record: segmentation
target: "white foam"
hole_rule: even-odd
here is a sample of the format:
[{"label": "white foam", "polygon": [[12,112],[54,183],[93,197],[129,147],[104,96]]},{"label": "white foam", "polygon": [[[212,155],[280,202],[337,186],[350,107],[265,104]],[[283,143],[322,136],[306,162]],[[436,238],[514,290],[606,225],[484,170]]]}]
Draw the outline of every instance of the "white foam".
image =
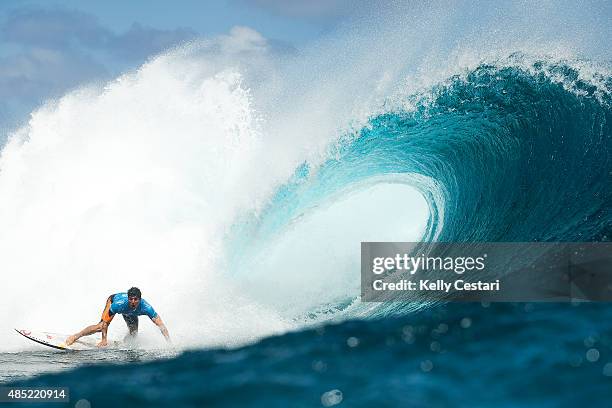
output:
[{"label": "white foam", "polygon": [[[18,347],[21,339],[9,332],[12,325],[68,333],[96,321],[107,295],[136,284],[157,309],[181,345],[233,345],[299,326],[292,318],[313,306],[312,297],[295,300],[295,309],[284,303],[296,285],[319,285],[321,304],[343,296],[329,293],[321,280],[331,272],[312,261],[321,243],[340,242],[338,264],[329,264],[339,282],[353,282],[348,273],[353,254],[341,237],[356,241],[378,231],[373,222],[337,237],[320,226],[338,220],[332,231],[342,231],[357,220],[362,203],[370,209],[389,204],[388,193],[369,202],[352,190],[321,213],[314,212],[266,249],[278,261],[300,249],[299,241],[313,240],[298,271],[274,275],[281,297],[266,297],[264,286],[248,289],[239,278],[244,272],[226,271],[222,239],[238,215],[263,208],[277,187],[286,181],[303,161],[308,161],[314,168],[328,157],[330,143],[365,125],[371,116],[402,105],[406,97],[489,59],[497,59],[526,48],[567,58],[576,52],[596,49],[600,55],[610,56],[605,26],[587,23],[597,20],[596,7],[579,7],[585,27],[568,26],[575,10],[559,11],[554,4],[507,6],[490,16],[477,5],[439,4],[429,10],[399,6],[356,22],[356,28],[346,28],[294,56],[279,56],[265,38],[247,27],[236,28],[226,35],[187,45],[159,57],[108,84],[79,89],[33,113],[27,125],[12,135],[0,158],[0,310],[2,349]],[[403,218],[402,229],[422,225],[422,213],[413,221]],[[416,205],[423,200],[419,195],[403,190]],[[396,206],[388,213],[401,218],[406,215]],[[533,23],[542,17],[548,17],[537,31]],[[343,222],[336,211],[339,207],[347,217]],[[115,322],[111,331],[124,330]],[[143,331],[155,330],[143,322]],[[550,8],[559,12],[551,18]]]}]

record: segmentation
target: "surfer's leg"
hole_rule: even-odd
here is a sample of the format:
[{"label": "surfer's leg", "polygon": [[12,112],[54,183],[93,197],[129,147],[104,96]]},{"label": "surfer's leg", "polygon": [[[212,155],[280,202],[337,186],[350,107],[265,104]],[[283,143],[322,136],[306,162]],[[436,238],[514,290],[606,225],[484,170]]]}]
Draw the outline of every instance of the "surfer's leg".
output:
[{"label": "surfer's leg", "polygon": [[98,324],[88,326],[81,331],[75,334],[68,337],[65,342],[67,346],[72,344],[81,337],[90,335],[101,331],[104,323],[109,324],[112,320],[114,316],[110,314],[110,306],[112,303],[113,297],[112,295],[107,298],[105,307],[103,311],[101,320]]},{"label": "surfer's leg", "polygon": [[138,316],[122,315],[125,321],[129,331],[129,335],[132,336],[136,336],[138,332]]},{"label": "surfer's leg", "polygon": [[84,336],[87,336],[95,333],[100,332],[104,323],[101,321],[100,323],[93,325],[88,326],[81,331],[75,334],[68,337],[65,341],[66,345],[70,345],[74,343],[75,341]]}]

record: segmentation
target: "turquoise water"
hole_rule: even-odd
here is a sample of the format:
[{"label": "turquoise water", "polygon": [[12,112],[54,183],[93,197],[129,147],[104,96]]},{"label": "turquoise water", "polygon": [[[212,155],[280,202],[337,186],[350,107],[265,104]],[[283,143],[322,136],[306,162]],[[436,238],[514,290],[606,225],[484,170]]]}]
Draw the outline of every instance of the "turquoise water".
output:
[{"label": "turquoise water", "polygon": [[[195,350],[167,359],[139,362],[128,354],[102,354],[98,365],[37,377],[18,384],[28,385],[70,386],[74,401],[85,398],[94,406],[123,404],[133,406],[347,406],[574,406],[583,402],[593,406],[608,406],[612,387],[612,309],[606,304],[451,304],[422,307],[414,313],[415,304],[380,304],[364,309],[348,307],[355,299],[348,295],[329,307],[344,310],[347,321],[268,338],[255,344],[232,350]],[[280,188],[261,214],[241,220],[227,240],[230,261],[273,238],[297,217],[371,180],[382,183],[400,180],[419,189],[433,210],[422,240],[459,241],[609,241],[612,234],[612,79],[605,69],[583,61],[552,62],[514,55],[494,63],[480,66],[406,99],[406,109],[394,108],[370,118],[368,125],[342,138],[329,159],[314,171],[307,163],[297,169],[292,180]],[[93,355],[80,354],[67,365],[92,363]],[[4,368],[3,381],[19,380],[16,369]],[[61,365],[67,356],[48,352]],[[23,355],[25,361],[38,357]]]}]

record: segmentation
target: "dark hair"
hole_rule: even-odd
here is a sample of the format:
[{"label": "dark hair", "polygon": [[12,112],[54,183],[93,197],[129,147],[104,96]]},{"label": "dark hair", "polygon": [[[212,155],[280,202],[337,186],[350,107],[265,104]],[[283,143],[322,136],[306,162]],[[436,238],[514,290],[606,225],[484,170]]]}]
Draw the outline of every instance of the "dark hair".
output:
[{"label": "dark hair", "polygon": [[140,299],[141,297],[141,290],[136,287],[131,287],[127,292],[128,297],[136,297]]}]

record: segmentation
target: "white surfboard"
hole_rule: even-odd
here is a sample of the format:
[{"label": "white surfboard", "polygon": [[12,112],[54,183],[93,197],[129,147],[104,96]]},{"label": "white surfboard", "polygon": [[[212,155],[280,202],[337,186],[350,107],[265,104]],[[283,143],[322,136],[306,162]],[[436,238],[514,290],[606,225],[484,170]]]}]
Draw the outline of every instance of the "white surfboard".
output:
[{"label": "white surfboard", "polygon": [[[93,350],[98,349],[96,344],[100,341],[98,336],[82,337],[69,346],[65,344],[65,340],[70,335],[56,333],[32,331],[27,329],[14,329],[20,334],[26,338],[37,343],[60,350]],[[112,341],[108,340],[108,347],[117,347],[120,343],[117,341]]]}]

